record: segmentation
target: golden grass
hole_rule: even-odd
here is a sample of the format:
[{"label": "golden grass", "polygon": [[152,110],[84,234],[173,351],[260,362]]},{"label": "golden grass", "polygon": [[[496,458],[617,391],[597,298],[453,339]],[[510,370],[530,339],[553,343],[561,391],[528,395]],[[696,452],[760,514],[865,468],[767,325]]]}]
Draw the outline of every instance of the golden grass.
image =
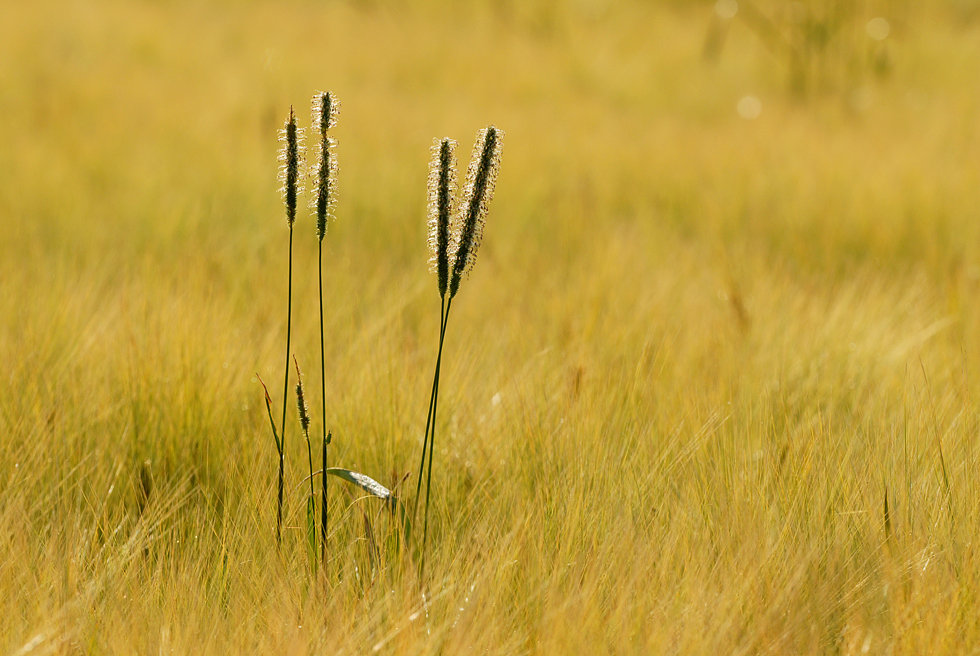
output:
[{"label": "golden grass", "polygon": [[[974,546],[980,513],[977,395],[980,378],[980,121],[980,30],[965,1],[918,11],[868,3],[893,18],[893,71],[887,79],[858,76],[870,108],[853,109],[850,88],[832,88],[799,100],[788,91],[786,65],[736,22],[716,66],[700,60],[711,5],[610,3],[288,2],[40,2],[0,8],[0,504],[0,650],[33,653],[414,653],[964,653],[980,642],[980,566]],[[327,422],[334,435],[331,461],[393,485],[417,463],[435,344],[437,293],[426,268],[425,181],[430,139],[492,123],[506,128],[508,144],[481,258],[458,303],[448,341],[427,566],[431,594],[424,607],[412,568],[385,551],[388,519],[374,499],[353,504],[338,482],[331,497],[329,584],[311,580],[303,546],[305,445],[289,439],[283,558],[275,547],[276,460],[256,371],[272,382],[282,373],[286,230],[276,189],[276,129],[286,109],[329,87],[345,104],[336,132],[341,173],[337,219],[324,242]],[[318,348],[315,221],[302,211],[296,223],[293,352],[311,362]],[[763,100],[758,120],[739,119],[735,105],[747,93]],[[886,540],[883,505],[887,487],[892,535]],[[368,546],[362,507],[379,551]]]}]

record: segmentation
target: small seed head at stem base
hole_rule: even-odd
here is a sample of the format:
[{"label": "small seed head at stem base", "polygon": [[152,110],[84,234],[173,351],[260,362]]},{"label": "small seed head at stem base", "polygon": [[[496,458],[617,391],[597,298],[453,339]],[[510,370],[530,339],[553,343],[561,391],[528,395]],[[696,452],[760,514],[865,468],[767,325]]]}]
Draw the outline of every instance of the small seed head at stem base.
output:
[{"label": "small seed head at stem base", "polygon": [[295,114],[291,105],[289,115],[285,123],[284,128],[279,131],[279,141],[283,144],[279,156],[280,167],[279,172],[279,180],[282,185],[280,189],[286,209],[287,223],[291,229],[295,221],[297,197],[302,191],[302,184],[299,174],[302,163],[304,134],[302,129],[298,128]]},{"label": "small seed head at stem base", "polygon": [[454,253],[454,261],[449,290],[451,299],[457,293],[462,277],[472,271],[482,239],[486,218],[493,195],[499,167],[504,133],[492,125],[478,131],[456,219],[452,227],[453,243],[449,250]]},{"label": "small seed head at stem base", "polygon": [[456,211],[457,182],[456,161],[456,142],[450,138],[435,139],[431,148],[432,157],[430,161],[427,190],[427,209],[428,245],[430,252],[429,266],[430,271],[437,274],[440,296],[445,296],[449,278],[450,261],[453,255],[450,251],[450,224]]},{"label": "small seed head at stem base", "polygon": [[318,138],[316,165],[311,174],[314,179],[314,193],[309,204],[316,213],[317,236],[322,241],[326,233],[328,222],[333,218],[336,201],[336,193],[338,174],[338,165],[335,152],[336,140],[327,136],[327,131],[335,126],[340,109],[339,102],[331,92],[319,92],[313,96],[312,103],[313,124]]},{"label": "small seed head at stem base", "polygon": [[301,427],[304,433],[308,437],[310,422],[310,418],[308,414],[308,409],[305,397],[301,373],[295,356],[293,357],[297,375],[296,393],[297,397],[297,406]]}]

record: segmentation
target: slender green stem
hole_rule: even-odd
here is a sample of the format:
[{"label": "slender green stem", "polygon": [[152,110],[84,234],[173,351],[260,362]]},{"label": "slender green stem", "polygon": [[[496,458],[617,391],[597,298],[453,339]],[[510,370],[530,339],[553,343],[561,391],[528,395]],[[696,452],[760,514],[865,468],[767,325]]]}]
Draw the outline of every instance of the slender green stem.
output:
[{"label": "slender green stem", "polygon": [[304,430],[308,451],[308,461],[310,474],[309,478],[310,484],[310,493],[307,510],[307,525],[308,533],[310,566],[314,574],[316,574],[317,565],[316,556],[316,523],[315,516],[316,496],[315,492],[311,442],[310,442],[308,429]]},{"label": "slender green stem", "polygon": [[327,565],[327,446],[330,442],[331,434],[328,433],[323,439],[323,468],[320,472],[320,481],[322,484],[322,493],[320,499],[320,559],[323,563],[325,569]]},{"label": "slender green stem", "polygon": [[430,404],[428,410],[424,436],[422,457],[420,463],[415,500],[412,516],[413,520],[416,516],[421,494],[421,489],[427,450],[433,410],[438,382],[443,338],[444,333],[445,303],[445,296],[443,296],[440,311],[440,328],[439,351],[430,394]]},{"label": "slender green stem", "polygon": [[307,505],[307,524],[308,554],[312,571],[316,573],[317,562],[316,557],[316,495],[314,481],[314,472],[312,462],[312,448],[309,431],[310,423],[301,372],[294,354],[293,359],[296,366],[297,378],[296,390],[298,415],[301,429],[307,445],[309,473],[309,480],[310,492]]},{"label": "slender green stem", "polygon": [[[322,255],[322,238],[319,243],[318,266],[319,290],[320,336],[321,364],[321,399],[322,421],[322,466],[324,473],[327,468],[327,447],[330,441],[327,435],[326,422],[325,395],[325,360],[324,337],[323,292]],[[325,562],[326,551],[328,512],[327,507],[327,481],[325,472],[322,476],[321,523],[321,560]]]},{"label": "slender green stem", "polygon": [[[314,504],[314,510],[315,508],[315,498],[314,475],[312,463],[312,450],[308,432],[305,433],[308,450],[308,459],[310,475],[310,502]],[[315,524],[313,525],[314,531],[314,541],[315,539]],[[314,518],[315,516],[315,510],[314,512]]]},{"label": "slender green stem", "polygon": [[280,454],[278,484],[277,529],[277,545],[281,548],[282,528],[282,515],[284,484],[284,448],[286,417],[289,389],[288,385],[291,327],[291,302],[292,280],[292,258],[293,228],[290,224],[289,247],[287,313],[287,336],[284,381],[284,390],[283,413],[280,438]]},{"label": "slender green stem", "polygon": [[428,519],[431,489],[432,466],[434,455],[434,437],[436,430],[436,421],[439,387],[439,376],[441,368],[441,360],[446,330],[451,307],[452,296],[446,304],[445,313],[440,332],[440,341],[437,359],[436,371],[431,418],[431,427],[429,439],[429,451],[426,487],[426,499],[423,529],[422,552],[420,566],[420,577],[424,572]]}]

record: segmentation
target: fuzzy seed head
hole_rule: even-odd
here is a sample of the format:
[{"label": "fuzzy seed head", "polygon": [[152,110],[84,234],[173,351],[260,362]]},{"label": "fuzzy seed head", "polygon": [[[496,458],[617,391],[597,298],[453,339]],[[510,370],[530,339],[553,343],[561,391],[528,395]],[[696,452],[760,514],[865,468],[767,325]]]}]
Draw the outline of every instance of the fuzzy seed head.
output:
[{"label": "fuzzy seed head", "polygon": [[336,201],[336,192],[338,173],[338,166],[335,152],[336,140],[327,136],[327,131],[335,126],[340,109],[340,103],[331,92],[318,92],[312,99],[313,124],[318,136],[318,143],[315,168],[311,173],[314,180],[314,193],[309,204],[316,213],[317,236],[322,241],[326,233],[328,221],[333,218]]},{"label": "fuzzy seed head", "polygon": [[457,192],[456,151],[457,143],[451,138],[435,139],[431,148],[432,158],[429,165],[427,214],[428,218],[428,245],[430,252],[429,266],[430,271],[437,274],[440,295],[444,297],[448,287],[450,261],[454,254],[450,252],[450,224],[456,211],[455,207]]},{"label": "fuzzy seed head", "polygon": [[302,185],[299,174],[303,156],[303,143],[304,137],[303,130],[298,128],[295,114],[291,105],[289,116],[286,121],[283,129],[279,131],[280,141],[283,145],[279,157],[280,164],[279,175],[279,180],[282,185],[281,191],[286,209],[287,223],[291,229],[295,221],[297,196],[302,192]]},{"label": "fuzzy seed head", "polygon": [[482,239],[486,218],[492,198],[499,169],[502,149],[503,132],[492,125],[478,131],[462,194],[462,197],[452,229],[452,243],[449,250],[454,253],[454,262],[449,291],[451,299],[457,293],[462,277],[472,271]]},{"label": "fuzzy seed head", "polygon": [[297,378],[296,389],[297,401],[297,405],[300,423],[304,434],[308,436],[310,421],[307,404],[305,398],[304,390],[301,373],[297,362],[294,355],[294,363],[296,368]]}]

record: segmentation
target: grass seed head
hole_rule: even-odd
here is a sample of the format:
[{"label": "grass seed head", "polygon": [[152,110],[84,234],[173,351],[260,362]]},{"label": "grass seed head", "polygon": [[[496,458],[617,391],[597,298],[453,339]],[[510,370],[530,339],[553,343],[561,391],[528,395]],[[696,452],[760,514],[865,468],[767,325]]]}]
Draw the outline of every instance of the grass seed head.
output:
[{"label": "grass seed head", "polygon": [[286,121],[283,129],[279,131],[280,141],[283,145],[279,157],[280,164],[279,175],[279,180],[282,185],[281,191],[286,209],[287,223],[291,229],[295,221],[297,197],[302,191],[302,186],[299,174],[302,161],[304,133],[302,129],[298,128],[295,114],[291,105],[289,116]]},{"label": "grass seed head", "polygon": [[331,92],[318,92],[313,97],[312,102],[313,124],[319,138],[315,170],[312,172],[315,191],[311,200],[311,206],[316,212],[317,237],[322,240],[325,235],[328,221],[333,218],[333,211],[336,204],[336,192],[338,173],[338,166],[335,152],[336,140],[327,136],[327,131],[335,126],[340,109],[340,103]]},{"label": "grass seed head", "polygon": [[455,255],[450,290],[450,298],[456,295],[462,277],[472,270],[482,238],[486,218],[494,190],[499,167],[504,133],[492,125],[478,131],[467,174],[457,218],[453,227],[453,245],[449,248]]},{"label": "grass seed head", "polygon": [[429,167],[428,186],[428,244],[430,252],[429,266],[431,271],[437,274],[440,295],[444,297],[448,286],[450,261],[453,255],[450,251],[450,224],[456,211],[455,204],[457,192],[456,155],[456,142],[448,138],[434,140],[431,150],[432,156]]},{"label": "grass seed head", "polygon": [[304,434],[308,435],[310,421],[307,404],[305,398],[304,390],[301,373],[296,359],[294,355],[294,363],[297,375],[296,391],[297,399],[297,405],[300,423]]}]

